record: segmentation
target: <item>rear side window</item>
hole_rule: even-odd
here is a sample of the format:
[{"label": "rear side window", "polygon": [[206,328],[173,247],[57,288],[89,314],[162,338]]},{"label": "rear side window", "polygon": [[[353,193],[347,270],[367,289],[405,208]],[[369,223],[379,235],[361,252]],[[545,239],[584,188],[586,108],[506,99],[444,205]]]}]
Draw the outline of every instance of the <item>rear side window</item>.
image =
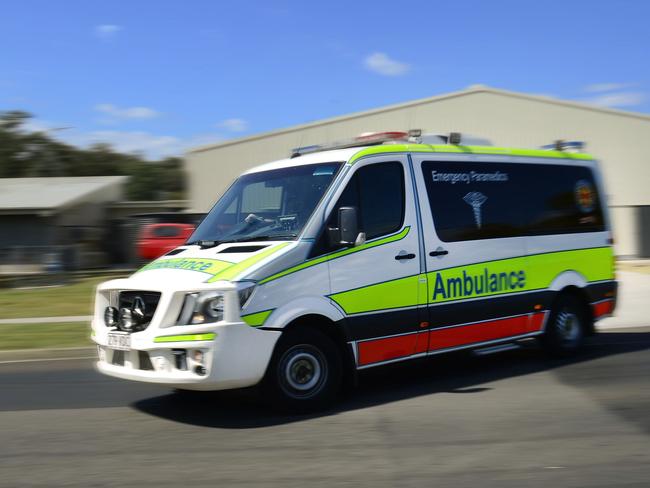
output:
[{"label": "rear side window", "polygon": [[337,225],[338,209],[344,206],[353,206],[359,209],[361,231],[366,232],[366,239],[371,239],[397,231],[402,227],[404,212],[404,174],[402,164],[398,162],[372,164],[361,168],[352,177],[340,198],[330,218],[329,226],[333,227]]},{"label": "rear side window", "polygon": [[589,168],[559,165],[515,164],[509,163],[423,162],[422,168],[437,233],[442,240],[447,242],[533,235],[599,231],[604,229],[602,211],[592,172]]},{"label": "rear side window", "polygon": [[604,231],[604,225],[602,207],[600,199],[591,169],[584,167],[549,165],[536,165],[534,171],[534,180],[527,185],[526,194],[522,200],[521,207],[527,218],[529,234],[534,235]]}]

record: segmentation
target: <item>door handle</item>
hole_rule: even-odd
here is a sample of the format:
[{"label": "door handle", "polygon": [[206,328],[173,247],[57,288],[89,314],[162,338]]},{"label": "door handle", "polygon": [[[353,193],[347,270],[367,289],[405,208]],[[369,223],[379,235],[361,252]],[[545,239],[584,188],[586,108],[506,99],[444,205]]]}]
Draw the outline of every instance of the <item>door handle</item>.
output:
[{"label": "door handle", "polygon": [[442,249],[440,248],[430,252],[429,255],[433,257],[437,257],[446,255],[450,252],[448,250]]},{"label": "door handle", "polygon": [[395,256],[395,259],[398,260],[404,260],[413,259],[417,256],[416,255],[412,253],[407,253],[409,254],[400,254]]}]

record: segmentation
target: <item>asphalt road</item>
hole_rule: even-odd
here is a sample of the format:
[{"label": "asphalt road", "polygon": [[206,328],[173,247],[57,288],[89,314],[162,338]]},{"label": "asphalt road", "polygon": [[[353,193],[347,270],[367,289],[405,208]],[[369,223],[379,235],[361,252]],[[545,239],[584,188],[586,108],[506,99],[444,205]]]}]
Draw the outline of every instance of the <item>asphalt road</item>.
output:
[{"label": "asphalt road", "polygon": [[478,358],[463,354],[368,372],[359,389],[332,411],[309,417],[278,416],[264,411],[251,392],[182,396],[159,387],[108,379],[95,373],[89,360],[0,364],[0,487],[105,486],[272,486],[329,487],[338,485],[384,487],[434,486],[527,487],[646,487],[650,485],[650,327],[601,332],[577,359],[553,361],[534,348]]}]

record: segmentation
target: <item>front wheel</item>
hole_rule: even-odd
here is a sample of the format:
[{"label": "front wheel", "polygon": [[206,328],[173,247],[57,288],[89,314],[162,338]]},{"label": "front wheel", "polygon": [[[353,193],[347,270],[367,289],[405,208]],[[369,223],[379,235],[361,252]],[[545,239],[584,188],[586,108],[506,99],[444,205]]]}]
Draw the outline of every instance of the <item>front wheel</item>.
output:
[{"label": "front wheel", "polygon": [[544,335],[542,337],[542,342],[546,350],[553,355],[558,356],[567,356],[577,351],[582,347],[584,340],[586,328],[586,320],[583,307],[581,301],[577,298],[571,295],[561,295],[558,299],[551,312]]},{"label": "front wheel", "polygon": [[341,387],[342,363],[338,349],[331,339],[317,330],[304,328],[287,331],[280,340],[273,355],[263,382],[263,393],[266,401],[279,410],[295,412],[309,412],[327,407],[334,401]]}]

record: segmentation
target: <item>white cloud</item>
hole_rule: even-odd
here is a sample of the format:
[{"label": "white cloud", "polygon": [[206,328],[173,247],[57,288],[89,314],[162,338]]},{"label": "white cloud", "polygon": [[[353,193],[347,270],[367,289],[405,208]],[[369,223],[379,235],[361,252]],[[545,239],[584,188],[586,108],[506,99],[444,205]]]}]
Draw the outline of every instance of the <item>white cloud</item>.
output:
[{"label": "white cloud", "polygon": [[175,136],[154,134],[144,131],[101,130],[88,132],[68,131],[57,133],[52,135],[71,144],[84,147],[99,143],[107,143],[117,151],[127,153],[139,153],[151,160],[172,156],[181,156],[189,149],[222,141],[224,137],[220,134],[200,134],[183,138]]},{"label": "white cloud", "polygon": [[376,52],[371,54],[364,59],[364,64],[366,68],[372,71],[385,76],[402,76],[410,70],[410,65],[390,58],[387,54],[380,52]]},{"label": "white cloud", "polygon": [[97,142],[106,142],[110,144],[119,151],[127,152],[160,153],[176,153],[181,141],[176,136],[162,136],[140,131],[95,131],[88,134],[92,141]]},{"label": "white cloud", "polygon": [[622,90],[637,86],[637,83],[596,83],[588,85],[583,89],[587,92],[596,93],[614,91]]},{"label": "white cloud", "polygon": [[147,107],[137,107],[121,108],[111,104],[99,104],[95,106],[95,110],[110,117],[109,121],[114,121],[114,119],[149,119],[157,117],[161,114],[157,111]]},{"label": "white cloud", "polygon": [[586,100],[585,101],[592,104],[605,107],[626,107],[639,105],[646,100],[646,95],[641,92],[631,92],[623,92],[605,93]]},{"label": "white cloud", "polygon": [[221,121],[216,127],[221,128],[227,130],[231,132],[243,132],[248,128],[248,124],[245,120],[237,118],[232,118]]},{"label": "white cloud", "polygon": [[104,24],[95,26],[94,32],[97,37],[103,40],[107,40],[113,38],[117,33],[123,29],[122,26],[111,24]]},{"label": "white cloud", "polygon": [[156,134],[144,131],[97,130],[86,131],[80,130],[62,123],[57,123],[50,121],[31,119],[24,126],[24,132],[45,132],[48,136],[72,145],[86,148],[94,144],[101,143],[110,144],[116,151],[127,153],[138,153],[144,155],[147,159],[154,160],[170,156],[181,156],[188,150],[199,146],[217,143],[226,139],[222,133],[205,133],[181,138],[177,136]]}]

